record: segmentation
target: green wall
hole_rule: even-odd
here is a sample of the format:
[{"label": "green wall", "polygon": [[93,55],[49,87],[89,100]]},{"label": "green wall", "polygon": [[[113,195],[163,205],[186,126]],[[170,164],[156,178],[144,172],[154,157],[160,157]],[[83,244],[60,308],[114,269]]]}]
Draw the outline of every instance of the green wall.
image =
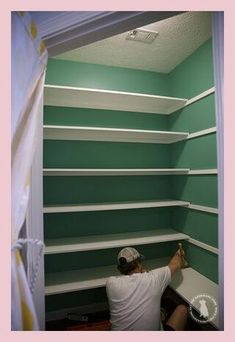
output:
[{"label": "green wall", "polygon": [[[170,167],[198,169],[216,168],[216,133],[169,145],[109,142],[45,140],[43,162],[45,168],[166,168]],[[210,39],[170,73],[165,74],[91,64],[49,59],[46,80],[46,84],[54,84],[145,93],[190,98],[197,95],[213,86],[212,51],[212,44]],[[44,204],[57,204],[107,202],[111,201],[165,199],[172,198],[190,201],[194,204],[217,207],[217,175],[212,175],[192,176],[151,176],[51,177],[44,177]],[[187,233],[193,238],[215,247],[218,247],[218,220],[217,215],[177,207],[173,208],[157,208],[95,212],[44,214],[44,229],[45,239],[116,233],[168,228],[172,228]],[[44,111],[44,123],[52,125],[71,125],[162,130],[195,132],[215,126],[215,114],[214,95],[213,94],[169,116],[107,110],[45,106]],[[109,249],[105,250],[45,256],[45,272],[51,272],[114,264],[118,249]],[[107,300],[105,292],[101,289],[46,297],[46,311]],[[203,249],[184,242],[187,259],[191,266],[215,282],[218,278],[218,263],[216,255]],[[141,252],[150,258],[172,255],[177,247],[175,242],[161,244],[138,246]]]},{"label": "green wall", "polygon": [[168,129],[174,131],[186,131],[190,133],[206,129],[212,127],[216,125],[215,118],[215,98],[214,94],[212,94],[170,115],[167,121]]},{"label": "green wall", "polygon": [[81,177],[71,176],[69,177],[45,177],[44,182],[44,203],[50,205],[55,203],[60,204],[92,203],[109,202],[130,201],[153,200],[155,199],[160,200],[166,198],[170,198],[170,185],[167,177],[141,176],[109,176],[105,177],[101,176],[93,177]]},{"label": "green wall", "polygon": [[185,246],[185,252],[187,256],[187,260],[191,267],[192,267],[199,272],[213,281],[217,283],[218,283],[218,255],[210,252],[204,249],[188,243],[186,241]]},{"label": "green wall", "polygon": [[[171,208],[171,215],[172,225],[178,230],[184,233],[190,235],[194,239],[195,239],[212,246],[218,248],[218,216],[211,213],[193,210],[189,210],[186,208]],[[189,244],[188,250],[191,245]]]},{"label": "green wall", "polygon": [[82,168],[151,168],[165,168],[169,167],[171,163],[170,158],[170,147],[167,145],[158,144],[106,142],[88,141],[64,141],[49,140],[44,142],[44,149],[47,153],[44,153],[44,166],[47,167]]},{"label": "green wall", "polygon": [[205,169],[216,168],[217,163],[216,150],[216,134],[211,134],[184,141],[173,144],[170,149],[171,163],[171,167],[188,167],[192,169]]},{"label": "green wall", "polygon": [[74,237],[75,236],[99,235],[117,233],[131,232],[148,230],[161,229],[167,227],[171,227],[171,215],[170,208],[166,208],[158,208],[136,209],[103,211],[89,212],[85,212],[46,214],[44,216],[44,223],[45,235],[47,239],[52,238]]},{"label": "green wall", "polygon": [[167,96],[170,92],[169,87],[168,77],[164,74],[118,67],[113,67],[101,65],[84,63],[53,59],[49,59],[46,78],[46,83],[51,84],[89,88],[103,89],[110,90],[114,90],[161,95]]},{"label": "green wall", "polygon": [[178,176],[177,179],[174,175],[172,178],[173,198],[178,199],[186,200],[194,204],[203,205],[201,206],[217,207],[217,175],[190,175],[188,176]]},{"label": "green wall", "polygon": [[146,114],[132,112],[111,110],[102,110],[86,108],[79,108],[48,106],[44,106],[44,124],[51,125],[87,126],[92,127],[101,127],[124,128],[122,127],[133,129],[168,130],[168,121],[166,115]]},{"label": "green wall", "polygon": [[169,80],[170,92],[171,96],[191,98],[214,86],[213,68],[212,45],[212,40],[210,39],[200,47],[191,55],[174,69],[169,75]]},{"label": "green wall", "polygon": [[[212,46],[212,40],[210,39],[169,74],[170,86],[170,92],[172,96],[191,98],[214,86],[213,73]],[[192,169],[204,169],[217,168],[216,143],[216,132],[208,135],[199,137],[186,141],[173,144],[170,151],[172,167],[188,167]],[[218,219],[217,215],[195,211],[182,208],[172,209],[172,223],[175,228],[188,234],[193,238],[213,246],[218,247]],[[170,115],[168,123],[168,129],[171,130],[187,131],[191,133],[216,126],[215,117],[215,103],[214,94],[212,94]],[[184,176],[174,177],[171,179],[174,198],[179,198],[190,201],[194,204],[206,206],[217,207],[217,175],[206,175],[194,176]],[[218,261],[217,255],[191,244],[187,244],[186,256],[191,266],[210,279],[217,282],[218,280]]]}]

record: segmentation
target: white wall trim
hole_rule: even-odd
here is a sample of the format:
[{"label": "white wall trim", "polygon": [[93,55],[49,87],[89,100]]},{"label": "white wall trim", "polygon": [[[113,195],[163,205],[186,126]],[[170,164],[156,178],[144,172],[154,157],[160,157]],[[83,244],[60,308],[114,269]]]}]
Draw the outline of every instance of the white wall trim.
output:
[{"label": "white wall trim", "polygon": [[213,87],[209,89],[190,99],[186,102],[185,107],[192,104],[193,103],[197,102],[197,101],[202,99],[215,92],[215,87]]},{"label": "white wall trim", "polygon": [[215,254],[218,254],[219,253],[219,249],[212,246],[204,243],[198,240],[191,238],[190,237],[187,241],[190,243],[195,245],[199,247],[209,251]]},{"label": "white wall trim", "polygon": [[196,210],[210,213],[214,214],[218,214],[218,209],[216,208],[205,206],[197,205],[193,204],[189,204],[188,208],[194,210]]},{"label": "white wall trim", "polygon": [[216,127],[213,127],[199,131],[193,132],[195,133],[190,133],[187,138],[187,139],[191,139],[202,136],[214,133],[217,131]]}]

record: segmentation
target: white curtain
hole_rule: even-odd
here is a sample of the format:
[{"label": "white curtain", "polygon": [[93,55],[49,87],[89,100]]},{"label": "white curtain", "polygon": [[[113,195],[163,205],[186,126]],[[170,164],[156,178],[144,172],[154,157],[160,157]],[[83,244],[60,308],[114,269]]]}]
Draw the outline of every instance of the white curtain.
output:
[{"label": "white curtain", "polygon": [[[31,167],[34,153],[38,137],[36,127],[40,123],[40,119],[43,114],[43,108],[42,103],[45,72],[47,61],[47,52],[43,43],[37,31],[37,27],[32,21],[28,12],[12,12],[12,30],[11,65],[12,78],[11,79],[12,96],[11,139],[11,204],[12,244],[11,248],[12,254],[11,279],[12,295],[11,306],[12,330],[39,330],[38,323],[30,289],[25,272],[24,266],[21,258],[20,249],[25,241],[19,240],[19,234],[25,220],[27,209],[29,196]],[[34,241],[35,248],[37,248],[41,241]]]}]

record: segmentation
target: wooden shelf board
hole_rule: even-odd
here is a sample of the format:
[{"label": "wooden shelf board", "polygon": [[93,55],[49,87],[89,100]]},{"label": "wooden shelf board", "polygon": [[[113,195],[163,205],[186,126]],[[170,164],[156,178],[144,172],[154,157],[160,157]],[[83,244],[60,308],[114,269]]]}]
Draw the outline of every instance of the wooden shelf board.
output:
[{"label": "wooden shelf board", "polygon": [[[186,268],[179,271],[172,280],[170,287],[176,291],[180,296],[190,304],[193,299],[197,296],[201,294],[205,294],[209,295],[215,299],[218,306],[218,296],[219,294],[218,289],[218,285],[198,272],[191,268]],[[213,318],[212,324],[219,328],[219,315],[218,313],[214,320]],[[194,303],[194,308],[199,311],[199,301],[195,300]],[[207,305],[209,305],[211,301],[207,301]]]},{"label": "wooden shelf board", "polygon": [[175,169],[171,168],[153,169],[80,169],[72,168],[74,169],[53,168],[44,168],[43,171],[43,175],[46,176],[113,176],[118,175],[116,176],[141,175],[169,175],[188,174],[190,171],[190,169]]},{"label": "wooden shelf board", "polygon": [[[46,274],[46,281],[45,294],[50,295],[69,292],[100,287],[105,286],[107,278],[110,276],[120,275],[115,264],[109,266],[105,266],[93,268],[76,270],[74,271],[58,272],[54,273]],[[169,258],[160,258],[155,260],[156,267],[166,266],[169,261]],[[148,262],[145,263],[148,264]]]},{"label": "wooden shelf board", "polygon": [[64,126],[48,125],[44,125],[44,140],[64,140],[99,141],[122,142],[151,143],[157,143],[168,144],[188,139],[188,132],[182,132],[158,131],[150,130],[128,129],[96,127],[70,126]]},{"label": "wooden shelf board", "polygon": [[44,86],[44,104],[52,106],[75,107],[101,109],[127,111],[147,113],[164,114],[169,114],[178,110],[184,107],[188,100],[183,98],[178,98],[138,93],[95,89],[66,86],[50,85],[48,84]]},{"label": "wooden shelf board", "polygon": [[208,174],[215,175],[219,172],[218,171],[217,169],[193,169],[195,170],[190,169],[188,173],[190,175],[206,175]]},{"label": "wooden shelf board", "polygon": [[156,229],[156,230],[114,234],[110,234],[90,236],[85,236],[73,238],[55,239],[51,239],[46,241],[46,245],[45,254],[51,254],[64,253],[86,251],[121,247],[147,244],[181,240],[189,239],[188,235],[178,232],[172,229]]},{"label": "wooden shelf board", "polygon": [[46,213],[72,212],[95,211],[118,210],[127,209],[150,208],[160,207],[181,206],[189,206],[190,203],[185,201],[169,200],[163,201],[146,201],[130,202],[132,201],[124,202],[90,203],[86,204],[70,205],[60,205],[46,206],[43,208],[43,212]]},{"label": "wooden shelf board", "polygon": [[206,212],[214,214],[218,214],[219,212],[218,208],[211,207],[205,206],[195,204],[191,204],[191,202],[188,207],[190,209],[200,211]]}]

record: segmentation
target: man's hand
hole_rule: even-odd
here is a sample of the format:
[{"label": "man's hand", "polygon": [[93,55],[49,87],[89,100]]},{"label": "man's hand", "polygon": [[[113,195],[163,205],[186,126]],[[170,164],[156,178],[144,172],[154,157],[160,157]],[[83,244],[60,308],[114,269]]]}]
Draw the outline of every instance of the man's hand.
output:
[{"label": "man's hand", "polygon": [[173,276],[177,271],[177,270],[181,269],[184,265],[185,261],[184,259],[185,253],[182,248],[179,248],[173,257],[168,265],[171,271],[171,276]]}]

